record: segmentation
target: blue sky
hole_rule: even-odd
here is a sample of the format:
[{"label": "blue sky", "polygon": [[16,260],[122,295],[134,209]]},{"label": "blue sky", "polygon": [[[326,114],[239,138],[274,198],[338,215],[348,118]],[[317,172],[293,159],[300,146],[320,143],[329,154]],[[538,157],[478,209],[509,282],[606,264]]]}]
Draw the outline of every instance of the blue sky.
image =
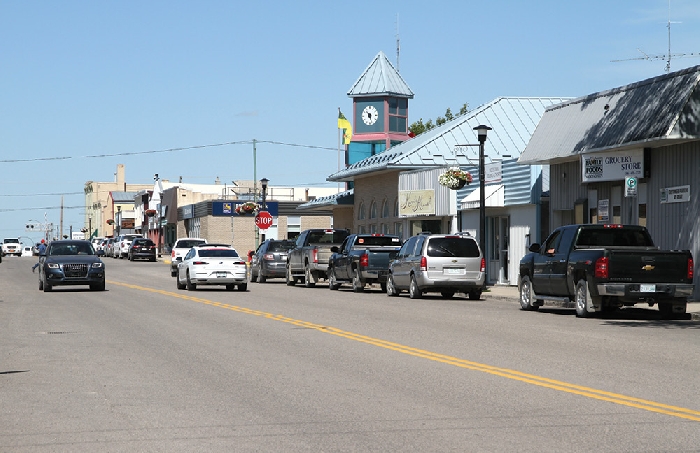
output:
[{"label": "blue sky", "polygon": [[[202,184],[253,179],[252,139],[257,139],[257,178],[267,177],[272,185],[333,186],[324,179],[338,168],[337,108],[350,117],[351,101],[345,94],[380,50],[396,65],[397,14],[401,48],[399,70],[416,96],[409,104],[409,121],[433,119],[466,103],[473,109],[499,96],[581,96],[664,74],[665,60],[610,62],[643,55],[665,55],[668,50],[669,0],[563,1],[559,0],[423,1],[226,1],[22,1],[0,0],[0,172],[0,237],[27,236],[24,225],[30,220],[59,222],[61,195],[64,199],[64,231],[82,228],[85,211],[82,191],[86,181],[113,181],[117,164],[125,163],[127,183],[152,183],[154,172],[169,180]],[[700,3],[696,0],[671,1],[671,53],[700,53]],[[700,64],[700,58],[672,58],[671,71]],[[226,143],[230,145],[182,149]]]}]

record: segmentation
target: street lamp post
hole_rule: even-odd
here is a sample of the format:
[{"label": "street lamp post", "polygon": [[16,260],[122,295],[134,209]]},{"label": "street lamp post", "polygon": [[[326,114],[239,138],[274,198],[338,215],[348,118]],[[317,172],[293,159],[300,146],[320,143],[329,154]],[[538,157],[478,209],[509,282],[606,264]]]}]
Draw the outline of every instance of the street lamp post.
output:
[{"label": "street lamp post", "polygon": [[[479,143],[479,187],[480,193],[479,216],[479,245],[486,262],[486,253],[485,234],[486,226],[485,203],[485,172],[484,151],[484,147],[487,136],[487,132],[493,129],[485,125],[479,125],[479,126],[472,128],[477,131]],[[485,266],[486,275],[488,276],[487,270],[487,266]]]},{"label": "street lamp post", "polygon": [[[266,211],[266,201],[267,189],[269,181],[267,178],[263,178],[260,180],[262,191],[262,206],[261,211]],[[263,232],[261,235],[261,242],[265,242],[265,234],[266,230],[263,230]]]}]

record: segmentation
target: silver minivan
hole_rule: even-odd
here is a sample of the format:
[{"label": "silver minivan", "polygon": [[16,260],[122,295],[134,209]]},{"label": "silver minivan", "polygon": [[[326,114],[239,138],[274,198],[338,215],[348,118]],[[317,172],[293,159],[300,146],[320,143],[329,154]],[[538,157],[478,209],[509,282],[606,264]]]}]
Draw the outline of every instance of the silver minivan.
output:
[{"label": "silver minivan", "polygon": [[408,239],[403,245],[394,261],[390,263],[387,285],[387,296],[397,296],[402,290],[407,290],[411,299],[420,298],[425,292],[439,292],[444,298],[452,298],[456,292],[466,293],[471,301],[480,299],[485,283],[485,260],[476,240],[467,233],[451,234],[435,234],[421,233]]}]

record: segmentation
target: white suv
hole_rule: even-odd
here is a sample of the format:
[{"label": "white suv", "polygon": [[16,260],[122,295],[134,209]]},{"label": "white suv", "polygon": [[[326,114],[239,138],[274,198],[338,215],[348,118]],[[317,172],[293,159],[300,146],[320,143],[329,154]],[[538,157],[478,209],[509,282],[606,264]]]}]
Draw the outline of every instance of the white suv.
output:
[{"label": "white suv", "polygon": [[182,239],[177,239],[171,250],[171,276],[176,278],[178,271],[178,264],[192,247],[202,245],[207,243],[207,240],[202,238],[180,238]]},{"label": "white suv", "polygon": [[115,239],[113,249],[113,258],[117,258],[122,259],[128,257],[128,253],[130,245],[134,238],[141,238],[144,236],[141,234],[124,234],[120,235]]}]

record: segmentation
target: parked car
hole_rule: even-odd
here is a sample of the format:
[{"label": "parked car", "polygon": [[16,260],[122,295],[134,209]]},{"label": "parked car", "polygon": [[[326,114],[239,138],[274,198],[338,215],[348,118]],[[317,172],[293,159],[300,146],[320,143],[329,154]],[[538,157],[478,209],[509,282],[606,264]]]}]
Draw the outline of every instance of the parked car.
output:
[{"label": "parked car", "polygon": [[423,233],[410,237],[401,248],[395,260],[390,264],[386,290],[388,296],[397,296],[402,290],[407,290],[411,299],[420,298],[425,292],[438,292],[445,298],[452,298],[457,291],[467,294],[470,300],[478,300],[481,296],[485,283],[485,260],[476,240],[468,234],[429,234]]},{"label": "parked car", "polygon": [[89,285],[91,290],[105,291],[105,265],[96,254],[90,242],[86,240],[59,240],[50,242],[45,252],[40,256],[39,289],[49,293],[54,286],[65,285]]},{"label": "parked car", "polygon": [[155,243],[151,239],[143,238],[135,238],[132,242],[129,248],[128,254],[128,258],[131,262],[137,259],[146,259],[152,262],[156,261],[157,252]]},{"label": "parked car", "polygon": [[202,238],[180,238],[182,239],[177,239],[171,250],[171,276],[176,278],[178,271],[178,264],[193,246],[202,245],[207,243],[207,240]]},{"label": "parked car", "polygon": [[224,285],[229,292],[235,288],[239,291],[246,291],[248,275],[246,262],[239,255],[235,249],[229,246],[221,244],[205,244],[192,247],[186,254],[183,260],[178,263],[176,281],[178,289],[194,290],[199,285]]},{"label": "parked car", "polygon": [[251,282],[263,283],[269,278],[284,278],[286,273],[287,255],[289,250],[295,247],[295,242],[292,240],[277,240],[269,239],[262,242],[253,255],[251,259],[250,270],[251,268]]},{"label": "parked car", "polygon": [[133,239],[144,237],[140,234],[122,234],[117,237],[114,242],[113,251],[113,258],[117,258],[122,259],[128,257],[129,248]]},{"label": "parked car", "polygon": [[113,255],[114,238],[108,238],[104,244],[103,247],[104,252],[104,256],[108,257],[112,257]]},{"label": "parked car", "polygon": [[367,284],[379,283],[381,290],[386,292],[386,284],[390,262],[395,258],[402,244],[398,236],[379,234],[352,234],[345,239],[341,247],[331,247],[332,254],[329,263],[328,270],[329,290],[337,290],[343,282],[350,282],[354,292],[362,292]]},{"label": "parked car", "polygon": [[2,252],[4,256],[11,255],[21,256],[22,250],[22,246],[19,238],[4,238],[2,246]]},{"label": "parked car", "polygon": [[621,307],[639,304],[658,305],[658,310],[667,317],[686,313],[688,299],[693,293],[694,264],[692,254],[687,250],[658,250],[645,227],[636,225],[594,224],[577,225],[573,224],[560,227],[554,230],[542,245],[534,243],[530,248],[531,252],[520,261],[519,282],[520,302],[522,310],[536,310],[548,299],[575,306],[577,317],[588,317],[598,312],[613,311]]},{"label": "parked car", "polygon": [[21,256],[24,257],[29,257],[33,256],[32,249],[32,247],[30,246],[23,246]]},{"label": "parked car", "polygon": [[300,233],[295,242],[295,247],[288,254],[288,262],[286,268],[286,284],[290,286],[294,285],[301,279],[306,287],[313,287],[319,279],[326,279],[329,259],[332,254],[331,250],[332,246],[340,246],[350,233],[347,229],[308,229]]}]

